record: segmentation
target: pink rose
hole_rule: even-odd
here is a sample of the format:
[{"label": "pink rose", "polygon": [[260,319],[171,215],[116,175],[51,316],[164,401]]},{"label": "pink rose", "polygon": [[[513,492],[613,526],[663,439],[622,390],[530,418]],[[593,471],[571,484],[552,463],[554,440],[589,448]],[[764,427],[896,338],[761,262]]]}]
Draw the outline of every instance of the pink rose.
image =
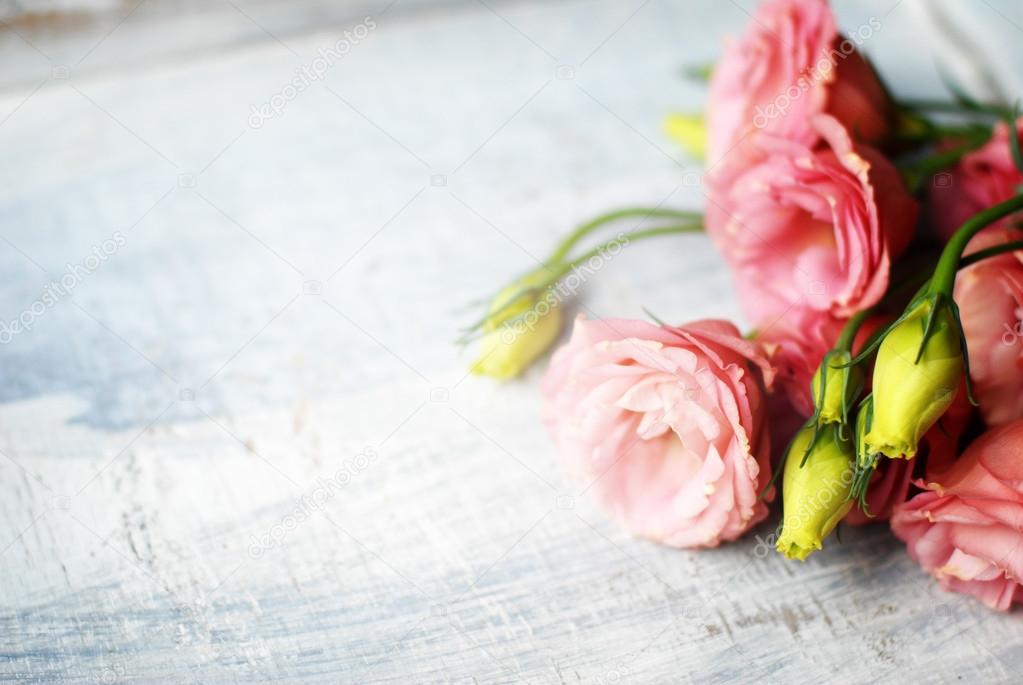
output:
[{"label": "pink rose", "polygon": [[928,489],[896,509],[891,524],[896,535],[906,543],[910,555],[947,590],[973,595],[995,610],[1006,611],[1014,601],[1023,601],[1023,589],[1018,581],[1023,578],[1023,421],[1018,421],[990,430],[979,438],[946,470],[928,473],[928,483],[917,483]]},{"label": "pink rose", "polygon": [[560,450],[567,470],[585,487],[595,492],[601,506],[633,533],[676,547],[707,547],[735,539],[767,515],[767,506],[757,498],[770,477],[769,438],[765,419],[764,384],[770,382],[773,371],[759,344],[743,339],[731,322],[703,320],[673,329],[635,320],[589,320],[579,317],[570,342],[555,353],[542,386],[545,398],[544,421]]},{"label": "pink rose", "polygon": [[[935,175],[929,195],[929,214],[941,237],[946,241],[972,215],[1013,197],[1023,182],[1023,177],[1015,166],[1011,154],[1008,125],[1003,121],[995,126],[991,140],[981,148],[965,155],[952,170]],[[994,225],[1004,227],[1019,217],[1007,217]],[[1023,118],[1017,124],[1019,130],[1023,133]]]},{"label": "pink rose", "polygon": [[[894,110],[891,100],[873,69],[856,49],[856,43],[840,36],[829,4],[823,0],[771,0],[760,5],[742,38],[728,42],[711,79],[708,109],[708,160],[712,165],[728,154],[739,141],[755,131],[763,131],[812,146],[818,135],[810,123],[815,114],[830,113],[864,141],[879,141],[891,127]],[[863,25],[857,36],[861,41],[880,28],[880,23]]]},{"label": "pink rose", "polygon": [[[1023,250],[984,260],[959,272],[954,291],[968,345],[971,378],[983,418],[989,426],[1001,425],[1023,417]],[[968,252],[1020,239],[1023,233],[999,226],[984,231],[972,240]]]},{"label": "pink rose", "polygon": [[756,326],[772,323],[794,308],[809,308],[841,319],[876,303],[888,288],[890,263],[908,246],[916,223],[917,205],[908,194],[894,166],[874,149],[853,143],[848,133],[834,117],[818,114],[811,123],[822,138],[823,146],[814,149],[803,143],[766,135],[757,136],[754,153],[745,152],[730,163],[721,165],[708,176],[707,231],[732,266],[744,310]]}]

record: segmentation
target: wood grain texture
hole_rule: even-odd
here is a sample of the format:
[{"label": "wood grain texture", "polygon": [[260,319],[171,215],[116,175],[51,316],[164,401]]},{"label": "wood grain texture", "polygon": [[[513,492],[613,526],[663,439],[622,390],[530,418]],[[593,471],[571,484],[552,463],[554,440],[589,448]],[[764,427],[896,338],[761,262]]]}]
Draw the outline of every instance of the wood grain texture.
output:
[{"label": "wood grain texture", "polygon": [[[664,111],[700,108],[702,89],[677,78],[682,67],[714,58],[723,35],[744,25],[751,2],[400,2],[315,11],[315,5],[227,4],[171,23],[195,49],[166,52],[162,1],[104,25],[109,36],[67,74],[51,72],[96,44],[77,35],[60,39],[37,27],[0,35],[4,64],[0,109],[0,320],[15,320],[67,273],[77,274],[72,294],[28,317],[32,326],[0,346],[4,382],[0,388],[0,680],[36,683],[428,682],[637,683],[692,682],[1018,682],[1023,675],[1023,625],[935,587],[883,526],[847,531],[804,564],[786,562],[767,550],[771,521],[737,544],[699,554],[670,550],[631,538],[606,521],[562,474],[539,420],[538,371],[504,387],[465,375],[470,356],[450,343],[473,314],[463,308],[547,251],[555,236],[587,217],[626,203],[700,207],[699,167],[666,142],[659,128]],[[591,315],[641,316],[642,305],[669,319],[738,315],[726,272],[704,238],[632,246],[586,285],[581,308]],[[845,26],[885,17],[870,45],[895,91],[938,94],[929,55],[907,40],[918,20],[909,2],[878,0],[839,7]],[[376,28],[272,118],[253,128],[249,118],[365,13],[375,16]],[[1010,42],[1019,36],[985,3],[971,2],[968,17]],[[93,269],[76,268],[119,233],[123,241]],[[1023,25],[1017,6],[994,2],[995,7]]]}]

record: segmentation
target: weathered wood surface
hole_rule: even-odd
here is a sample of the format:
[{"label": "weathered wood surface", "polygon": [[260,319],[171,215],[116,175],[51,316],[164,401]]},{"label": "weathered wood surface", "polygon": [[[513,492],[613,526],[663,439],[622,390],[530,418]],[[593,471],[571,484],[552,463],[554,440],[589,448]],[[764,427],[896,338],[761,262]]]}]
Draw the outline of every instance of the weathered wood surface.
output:
[{"label": "weathered wood surface", "polygon": [[[537,372],[504,388],[464,374],[469,357],[449,342],[472,314],[459,309],[548,249],[553,237],[587,216],[621,204],[700,205],[699,171],[660,135],[662,112],[700,106],[701,90],[677,78],[680,67],[714,58],[723,34],[744,25],[749,2],[405,3],[353,3],[344,23],[318,23],[312,2],[288,15],[272,4],[238,2],[184,17],[158,1],[122,9],[81,33],[16,24],[0,38],[4,90],[0,91],[0,315],[9,322],[42,296],[47,282],[77,272],[74,288],[0,348],[4,381],[0,386],[0,679],[14,682],[105,683],[226,682],[1018,682],[1023,675],[1023,623],[938,590],[882,526],[850,531],[805,564],[786,563],[765,548],[770,523],[740,543],[700,554],[669,550],[630,538],[609,524],[563,479],[538,418]],[[672,320],[738,314],[726,273],[704,238],[629,248],[585,288],[584,307],[596,315],[640,316],[642,305]],[[921,96],[940,92],[930,59],[941,47],[925,40],[916,0],[841,5],[847,27],[882,17],[883,29],[868,44],[895,88]],[[366,14],[377,27],[278,116],[253,129],[248,117]],[[985,48],[1019,66],[1018,3],[955,3],[964,32],[987,26]],[[169,15],[185,49],[171,50],[159,17]],[[77,271],[96,247],[104,256],[94,270]]]}]

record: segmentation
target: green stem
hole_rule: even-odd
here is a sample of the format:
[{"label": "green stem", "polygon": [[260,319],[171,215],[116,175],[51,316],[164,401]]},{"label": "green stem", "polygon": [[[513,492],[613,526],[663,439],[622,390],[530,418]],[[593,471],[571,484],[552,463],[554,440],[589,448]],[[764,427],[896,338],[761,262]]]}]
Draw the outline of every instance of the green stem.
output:
[{"label": "green stem", "polygon": [[692,223],[646,229],[621,234],[612,239],[593,248],[570,262],[550,263],[541,266],[535,271],[544,270],[548,275],[544,280],[531,286],[521,288],[509,296],[501,307],[488,312],[480,319],[464,331],[458,342],[463,343],[468,342],[479,329],[491,319],[499,319],[502,314],[524,296],[539,294],[556,283],[570,271],[592,258],[616,246],[623,246],[649,238],[663,235],[696,233],[704,231],[702,223]]},{"label": "green stem", "polygon": [[1002,254],[1019,250],[1023,250],[1023,240],[998,245],[972,253],[962,258],[959,269],[961,269],[976,263],[982,260]]},{"label": "green stem", "polygon": [[934,121],[917,110],[901,107],[899,111],[899,122],[892,139],[899,142],[910,143],[925,143],[943,140],[971,140],[990,137],[991,129],[989,122],[979,123],[972,121],[968,121],[961,123],[943,123]]},{"label": "green stem", "polygon": [[693,233],[700,232],[704,229],[702,224],[688,224],[645,229],[621,234],[614,238],[591,249],[570,262],[565,263],[561,268],[555,270],[555,276],[549,280],[550,282],[538,287],[546,287],[560,279],[565,273],[616,245],[626,245],[649,238],[663,235]]},{"label": "green stem", "polygon": [[563,261],[566,256],[577,243],[595,229],[606,224],[622,219],[633,217],[651,218],[702,219],[702,215],[694,212],[658,208],[626,208],[608,213],[597,217],[581,225],[566,237],[547,260],[547,264],[555,264]]},{"label": "green stem", "polygon": [[866,319],[873,314],[873,308],[866,308],[853,315],[845,324],[835,345],[834,349],[841,351],[851,351],[852,345],[859,330]]},{"label": "green stem", "polygon": [[945,140],[957,140],[964,139],[971,140],[990,137],[991,127],[973,124],[959,125],[939,125],[928,122],[923,130],[903,132],[894,135],[893,140],[902,142],[919,143],[933,142]]},{"label": "green stem", "polygon": [[[911,287],[918,287],[910,302],[914,302],[928,293],[939,292],[930,287],[936,277],[929,272],[921,272],[914,277],[894,287],[887,292],[882,303],[892,298],[894,293],[905,290]],[[959,260],[957,270],[964,268],[985,259],[1016,250],[1023,250],[1023,241],[1014,241],[975,252]],[[886,336],[898,321],[876,330],[864,344],[859,354],[848,365],[858,364],[868,357],[879,344],[881,339]],[[843,335],[847,332],[843,328]],[[936,268],[934,274],[938,273]]]},{"label": "green stem", "polygon": [[974,215],[960,227],[943,249],[928,288],[930,294],[941,294],[951,297],[956,275],[962,254],[970,240],[985,227],[1023,208],[1023,195],[1018,195]]},{"label": "green stem", "polygon": [[[913,288],[914,294],[909,300],[913,301],[927,292],[933,271],[933,267],[916,272],[913,276],[894,286],[886,294],[883,303],[889,300],[896,301],[901,298],[895,297]],[[957,269],[961,270],[985,259],[997,256],[1006,253],[1023,250],[1023,240],[1006,243],[975,252],[963,257]]]},{"label": "green stem", "polygon": [[1007,118],[1012,114],[1010,109],[999,105],[981,104],[977,106],[971,106],[956,102],[928,100],[906,100],[899,103],[902,108],[917,112],[921,111],[942,113],[983,114],[998,118]]}]

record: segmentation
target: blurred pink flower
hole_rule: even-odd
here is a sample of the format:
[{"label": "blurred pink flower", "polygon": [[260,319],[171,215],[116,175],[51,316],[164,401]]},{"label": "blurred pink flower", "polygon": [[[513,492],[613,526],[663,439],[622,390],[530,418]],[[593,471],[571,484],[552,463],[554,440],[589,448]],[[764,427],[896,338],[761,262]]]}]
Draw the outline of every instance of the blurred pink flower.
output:
[{"label": "blurred pink flower", "polygon": [[[1013,197],[1023,182],[1023,176],[1015,166],[1011,153],[1008,124],[1000,121],[995,127],[990,141],[979,149],[964,155],[957,165],[948,171],[937,174],[933,179],[928,199],[928,212],[941,238],[947,241],[956,230],[972,215]],[[1020,219],[1018,215],[1007,217],[994,225],[1003,227]],[[1018,130],[1023,131],[1023,118],[1017,124]],[[988,228],[981,235],[997,228]]]},{"label": "blurred pink flower", "polygon": [[736,327],[725,321],[698,321],[674,329],[634,320],[589,320],[579,317],[570,342],[555,353],[543,384],[545,399],[544,420],[562,454],[564,465],[579,483],[593,491],[603,508],[631,532],[674,547],[706,547],[733,540],[767,515],[767,506],[756,498],[770,477],[769,440],[765,416],[764,385],[771,382],[773,370],[760,345],[742,338]]},{"label": "blurred pink flower", "polygon": [[845,128],[833,117],[821,114],[812,119],[812,128],[822,136],[823,145],[818,147],[763,134],[731,163],[721,165],[708,176],[707,231],[732,267],[738,286],[740,304],[755,326],[773,323],[795,308],[805,308],[843,318],[878,301],[888,287],[890,263],[907,247],[915,227],[917,206],[906,190],[895,167],[876,150],[853,142]]},{"label": "blurred pink flower", "polygon": [[973,595],[993,609],[1007,611],[1014,601],[1023,601],[1023,588],[1018,581],[1023,578],[1023,419],[991,430],[978,438],[947,470],[929,471],[927,481],[917,483],[927,489],[896,509],[891,524],[896,535],[906,543],[909,554],[947,590]]},{"label": "blurred pink flower", "polygon": [[861,139],[872,142],[880,140],[890,129],[894,110],[891,100],[872,67],[856,49],[857,41],[866,40],[882,27],[876,19],[860,27],[854,40],[844,38],[839,34],[833,13],[825,0],[771,0],[760,5],[742,37],[728,41],[711,78],[708,111],[708,161],[713,165],[730,153],[739,141],[756,131],[763,131],[812,146],[819,135],[810,124],[812,116],[823,113],[832,114]]}]

